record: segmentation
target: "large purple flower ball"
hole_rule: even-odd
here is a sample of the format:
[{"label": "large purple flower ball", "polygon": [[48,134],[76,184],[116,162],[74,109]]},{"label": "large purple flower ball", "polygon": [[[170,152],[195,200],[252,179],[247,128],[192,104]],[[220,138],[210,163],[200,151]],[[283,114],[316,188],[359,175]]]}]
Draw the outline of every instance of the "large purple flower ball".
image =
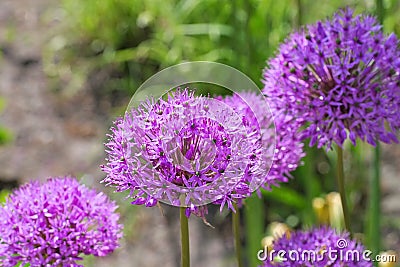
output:
[{"label": "large purple flower ball", "polygon": [[399,42],[394,34],[385,35],[374,17],[363,15],[354,16],[352,9],[345,9],[335,14],[331,20],[316,23],[290,35],[280,47],[277,55],[268,62],[268,66],[264,72],[264,94],[271,99],[272,111],[280,111],[302,120],[305,125],[302,137],[309,138],[311,146],[317,143],[318,147],[326,146],[330,148],[333,141],[341,146],[348,137],[354,145],[358,137],[374,146],[378,140],[388,143],[397,142],[396,132],[400,126],[400,55]]},{"label": "large purple flower ball", "polygon": [[160,201],[176,206],[187,207],[187,215],[194,212],[201,216],[206,212],[204,205],[213,202],[219,203],[222,207],[226,205],[233,210],[233,201],[249,196],[256,186],[263,183],[271,161],[266,150],[259,141],[261,135],[260,131],[250,130],[243,124],[242,117],[222,101],[210,97],[195,96],[193,91],[179,89],[174,92],[169,93],[165,99],[149,99],[126,113],[125,117],[116,121],[107,144],[107,164],[101,167],[108,174],[104,181],[107,185],[115,186],[118,191],[129,190],[131,196],[134,200],[131,204],[154,206]]},{"label": "large purple flower ball", "polygon": [[122,226],[118,223],[119,215],[114,211],[118,208],[105,194],[99,193],[80,184],[76,179],[68,177],[64,178],[51,178],[42,184],[38,181],[34,181],[22,186],[11,194],[4,205],[0,206],[0,266],[15,266],[18,262],[24,267],[26,263],[30,266],[81,266],[76,262],[80,260],[82,255],[104,256],[112,252],[118,245],[118,240],[122,235]]}]

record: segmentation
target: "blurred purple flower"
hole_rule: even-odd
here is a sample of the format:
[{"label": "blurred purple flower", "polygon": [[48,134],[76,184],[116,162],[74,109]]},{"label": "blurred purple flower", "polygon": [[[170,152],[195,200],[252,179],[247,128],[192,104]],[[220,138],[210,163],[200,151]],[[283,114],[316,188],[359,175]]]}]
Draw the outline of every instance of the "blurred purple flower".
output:
[{"label": "blurred purple flower", "polygon": [[358,137],[374,146],[378,140],[388,143],[397,142],[396,132],[400,127],[400,57],[399,42],[394,34],[385,36],[375,18],[367,15],[353,16],[353,11],[348,8],[335,14],[332,20],[317,23],[290,35],[286,41],[281,46],[276,56],[268,62],[269,67],[264,71],[264,94],[271,99],[272,110],[277,110],[302,120],[306,127],[301,136],[305,138],[311,138],[310,147],[318,142],[318,148],[326,145],[329,149],[333,141],[341,146],[348,136],[354,145]]},{"label": "blurred purple flower", "polygon": [[262,153],[257,134],[248,135],[240,117],[230,108],[222,102],[211,98],[196,96],[187,89],[170,93],[166,100],[160,99],[156,101],[152,99],[148,100],[126,114],[124,118],[116,120],[107,145],[107,164],[101,167],[107,174],[104,182],[115,187],[117,191],[130,190],[130,195],[134,200],[132,204],[140,205],[144,204],[149,207],[156,205],[158,201],[163,201],[176,206],[187,206],[187,217],[192,213],[202,217],[208,211],[203,205],[217,201],[222,207],[226,205],[233,210],[232,202],[250,194],[249,185],[255,177],[262,177],[267,168]]},{"label": "blurred purple flower", "polygon": [[[272,247],[264,252],[270,252],[269,256],[263,255],[265,258],[262,267],[302,267],[304,266],[323,267],[329,266],[334,267],[373,267],[372,262],[366,258],[368,254],[364,253],[364,247],[359,243],[350,239],[348,233],[338,233],[334,230],[327,227],[325,227],[311,229],[306,231],[293,231],[289,235],[285,234],[281,237],[274,240]],[[280,250],[285,252],[284,259],[274,259],[278,254]],[[272,249],[275,251],[272,254]]]},{"label": "blurred purple flower", "polygon": [[[233,108],[243,120],[244,125],[249,128],[249,132],[260,131],[262,137],[260,142],[268,146],[268,144],[275,145],[273,153],[273,161],[265,181],[263,187],[268,188],[272,185],[277,185],[281,182],[287,182],[289,177],[291,177],[290,172],[294,171],[301,163],[301,158],[305,156],[303,149],[303,144],[300,139],[298,131],[301,124],[289,116],[281,113],[272,113],[275,117],[272,119],[269,115],[267,103],[262,96],[252,92],[243,92],[225,97],[224,102]],[[274,123],[275,127],[271,124]]]},{"label": "blurred purple flower", "polygon": [[51,178],[42,184],[36,180],[22,186],[11,194],[4,205],[0,207],[0,266],[15,266],[19,261],[23,267],[26,263],[30,266],[82,266],[75,262],[81,260],[82,254],[100,256],[104,256],[112,252],[118,245],[118,240],[122,235],[122,226],[118,224],[119,215],[115,211],[118,207],[106,197],[103,193],[99,193],[82,185],[74,178],[68,177],[64,178]]}]

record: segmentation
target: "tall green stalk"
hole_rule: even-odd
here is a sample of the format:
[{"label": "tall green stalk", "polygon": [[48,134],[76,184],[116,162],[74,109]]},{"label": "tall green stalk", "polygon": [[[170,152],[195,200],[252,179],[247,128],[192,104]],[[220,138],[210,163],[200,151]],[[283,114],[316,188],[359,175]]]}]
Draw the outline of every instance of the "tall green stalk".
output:
[{"label": "tall green stalk", "polygon": [[296,2],[297,11],[296,20],[296,28],[299,29],[302,24],[302,20],[303,12],[301,0],[295,0]]},{"label": "tall green stalk", "polygon": [[345,227],[347,231],[351,234],[351,230],[349,214],[347,200],[344,181],[344,176],[343,155],[343,150],[338,144],[337,147],[337,182],[341,199],[343,212],[344,219],[345,223]]},{"label": "tall green stalk", "polygon": [[239,267],[242,267],[243,265],[242,254],[241,244],[240,227],[240,215],[239,210],[236,203],[233,203],[233,206],[236,212],[232,212],[232,221],[233,233],[234,237],[235,251],[237,262]]},{"label": "tall green stalk", "polygon": [[371,250],[375,253],[379,253],[380,249],[380,200],[381,196],[380,185],[380,147],[378,142],[374,150],[374,170],[372,180],[370,186],[370,199],[369,208],[370,212],[369,225],[369,245]]},{"label": "tall green stalk", "polygon": [[245,203],[244,210],[244,219],[246,238],[246,254],[248,262],[250,267],[254,267],[259,266],[260,262],[258,260],[256,255],[258,251],[261,247],[261,240],[264,234],[264,222],[265,208],[262,200],[254,193],[251,197],[247,198]]},{"label": "tall green stalk", "polygon": [[190,267],[190,257],[189,236],[189,232],[188,219],[185,214],[185,207],[180,207],[180,215],[181,235],[181,267]]}]

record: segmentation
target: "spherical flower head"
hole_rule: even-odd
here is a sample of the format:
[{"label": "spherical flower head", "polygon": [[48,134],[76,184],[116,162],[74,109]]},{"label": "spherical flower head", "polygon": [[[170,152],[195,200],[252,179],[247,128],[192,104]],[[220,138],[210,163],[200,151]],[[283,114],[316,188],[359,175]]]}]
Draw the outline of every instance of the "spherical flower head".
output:
[{"label": "spherical flower head", "polygon": [[107,144],[107,164],[101,168],[108,174],[103,182],[116,187],[117,191],[130,190],[130,195],[134,200],[132,204],[144,204],[148,207],[155,206],[159,200],[175,206],[187,206],[187,215],[194,213],[201,216],[207,212],[203,205],[216,201],[221,202],[221,208],[226,205],[233,210],[232,199],[239,199],[250,195],[252,184],[257,178],[264,179],[263,174],[267,168],[267,163],[262,156],[263,150],[258,143],[256,134],[249,135],[239,116],[223,102],[207,97],[195,96],[193,92],[186,89],[180,89],[170,93],[166,99],[149,99],[126,113],[125,117],[116,121]]},{"label": "spherical flower head", "polygon": [[105,194],[99,193],[80,184],[75,178],[67,177],[63,178],[51,178],[42,184],[38,181],[34,181],[22,186],[11,194],[4,205],[0,207],[0,266],[14,266],[18,264],[32,266],[82,266],[77,263],[83,254],[87,255],[104,256],[112,252],[118,245],[118,239],[122,236],[121,232],[122,226],[118,224],[119,215],[115,211],[117,206],[107,198]]},{"label": "spherical flower head", "polygon": [[271,118],[265,110],[268,109],[268,105],[263,96],[253,92],[243,92],[224,97],[224,102],[235,110],[242,119],[247,128],[248,126],[249,132],[261,131],[261,137],[260,142],[273,149],[273,161],[268,173],[266,175],[264,187],[269,189],[271,185],[277,185],[281,182],[287,182],[291,177],[290,172],[294,171],[301,163],[301,158],[305,156],[303,149],[303,144],[300,139],[298,131],[300,128],[300,123],[286,115],[278,112],[272,113],[274,117]]},{"label": "spherical flower head", "polygon": [[274,108],[302,120],[306,127],[301,136],[310,139],[310,146],[317,144],[319,148],[325,145],[330,148],[333,141],[341,146],[348,137],[355,144],[358,137],[374,146],[378,140],[388,143],[397,141],[396,132],[400,127],[400,57],[399,42],[394,34],[385,36],[375,18],[367,15],[354,16],[352,9],[345,9],[335,14],[331,20],[316,23],[290,35],[286,41],[281,46],[276,56],[268,62],[269,67],[264,71],[264,92],[267,97],[271,98]]},{"label": "spherical flower head", "polygon": [[[350,239],[348,233],[338,233],[333,229],[326,227],[321,227],[303,231],[296,231],[292,232],[288,235],[286,234],[273,241],[272,246],[269,250],[265,249],[266,253],[271,252],[268,256],[264,255],[265,260],[262,265],[264,267],[301,267],[305,266],[316,267],[368,267],[373,266],[372,262],[368,259],[363,246],[359,243]],[[283,251],[285,252],[282,259],[277,258],[277,253]]]}]

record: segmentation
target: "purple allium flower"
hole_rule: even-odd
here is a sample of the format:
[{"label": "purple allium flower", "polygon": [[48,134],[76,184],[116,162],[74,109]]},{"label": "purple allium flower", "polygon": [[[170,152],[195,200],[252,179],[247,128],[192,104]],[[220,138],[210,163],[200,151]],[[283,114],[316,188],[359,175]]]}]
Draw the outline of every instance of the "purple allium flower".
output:
[{"label": "purple allium flower", "polygon": [[289,116],[282,113],[273,113],[275,127],[271,127],[271,119],[268,112],[264,111],[268,109],[267,104],[263,97],[253,92],[243,92],[241,93],[225,97],[224,102],[233,108],[243,119],[244,124],[252,131],[261,131],[262,137],[261,142],[265,144],[275,144],[273,162],[266,178],[264,187],[270,188],[270,185],[278,185],[279,182],[287,182],[291,172],[295,170],[299,166],[301,158],[305,156],[303,149],[303,144],[299,137],[298,131],[300,128],[300,123]]},{"label": "purple allium flower", "polygon": [[38,181],[34,181],[22,186],[11,194],[4,205],[0,205],[0,266],[15,266],[19,261],[23,267],[26,263],[30,266],[82,266],[75,262],[81,259],[82,254],[88,255],[104,256],[112,252],[118,245],[118,240],[121,236],[122,226],[118,224],[119,215],[115,211],[117,206],[104,195],[86,187],[73,178],[51,178],[42,184]]},{"label": "purple allium flower", "polygon": [[326,145],[329,149],[333,141],[341,146],[347,137],[355,144],[357,137],[375,146],[377,140],[389,143],[398,141],[395,134],[400,125],[400,57],[399,42],[394,34],[387,36],[383,34],[381,27],[373,16],[363,15],[353,16],[352,9],[345,9],[335,14],[332,20],[317,23],[290,35],[286,41],[280,47],[278,54],[268,62],[269,67],[264,71],[264,94],[271,99],[272,109],[281,110],[289,115],[303,120],[306,127],[303,132],[304,139],[310,137],[310,147],[318,142],[318,148]]},{"label": "purple allium flower", "polygon": [[176,206],[187,206],[187,215],[194,213],[201,216],[207,212],[206,208],[202,206],[211,202],[217,201],[222,207],[226,205],[233,210],[232,201],[248,196],[252,185],[258,179],[264,179],[268,168],[263,149],[258,141],[260,134],[255,132],[248,134],[246,127],[242,124],[242,118],[238,116],[234,110],[222,102],[215,99],[197,96],[185,89],[170,93],[166,100],[160,99],[156,101],[151,99],[141,103],[139,107],[127,112],[124,118],[116,121],[107,144],[107,164],[101,168],[108,174],[104,180],[107,185],[115,186],[118,191],[130,190],[130,195],[134,200],[132,204],[144,204],[148,207],[156,205],[158,201],[163,201]]},{"label": "purple allium flower", "polygon": [[[372,262],[368,257],[372,256],[368,253],[364,253],[365,249],[360,243],[350,239],[348,232],[338,233],[333,229],[325,227],[311,229],[306,231],[297,231],[291,232],[289,236],[286,234],[274,240],[272,247],[264,250],[270,253],[268,257],[265,257],[262,267],[301,267],[306,266],[321,267],[325,267],[329,266],[334,267],[373,267]],[[281,259],[277,258],[279,251],[284,251]]]}]

